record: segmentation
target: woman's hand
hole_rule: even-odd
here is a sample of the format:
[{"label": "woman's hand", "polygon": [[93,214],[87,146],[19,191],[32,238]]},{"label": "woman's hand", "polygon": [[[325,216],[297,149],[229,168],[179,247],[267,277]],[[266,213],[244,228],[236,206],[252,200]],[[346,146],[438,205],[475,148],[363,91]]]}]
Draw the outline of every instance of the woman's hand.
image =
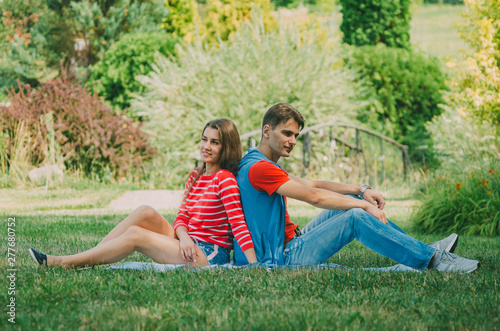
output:
[{"label": "woman's hand", "polygon": [[194,242],[188,234],[187,229],[183,227],[179,227],[176,232],[179,238],[180,242],[180,249],[181,255],[184,261],[187,262],[196,262],[196,257],[199,256]]},{"label": "woman's hand", "polygon": [[185,262],[196,262],[196,258],[198,255],[198,253],[196,249],[196,246],[192,239],[188,236],[186,237],[188,238],[181,238],[180,241],[180,246],[181,254]]}]

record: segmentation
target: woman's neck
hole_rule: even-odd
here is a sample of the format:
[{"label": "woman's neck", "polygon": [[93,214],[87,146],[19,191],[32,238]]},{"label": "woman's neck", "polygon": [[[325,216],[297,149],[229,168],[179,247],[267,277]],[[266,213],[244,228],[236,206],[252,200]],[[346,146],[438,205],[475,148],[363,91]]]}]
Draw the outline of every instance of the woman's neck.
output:
[{"label": "woman's neck", "polygon": [[221,169],[220,165],[218,164],[206,164],[205,167],[203,174],[203,175],[208,176],[209,176],[215,173]]}]

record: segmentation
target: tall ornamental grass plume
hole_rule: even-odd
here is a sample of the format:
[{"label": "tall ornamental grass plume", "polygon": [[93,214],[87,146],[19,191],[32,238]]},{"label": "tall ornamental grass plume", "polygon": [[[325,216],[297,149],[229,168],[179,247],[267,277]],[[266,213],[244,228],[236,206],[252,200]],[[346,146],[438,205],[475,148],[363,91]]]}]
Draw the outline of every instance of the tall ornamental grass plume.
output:
[{"label": "tall ornamental grass plume", "polygon": [[437,173],[426,183],[421,198],[422,204],[412,217],[417,228],[429,233],[440,232],[444,233],[455,232],[470,235],[495,236],[500,235],[500,159],[492,158],[486,161],[480,158],[463,159],[462,167]]},{"label": "tall ornamental grass plume", "polygon": [[496,135],[497,130],[493,123],[484,121],[482,122],[474,121],[468,114],[458,111],[451,107],[442,105],[443,113],[439,116],[434,117],[431,121],[426,123],[426,128],[431,134],[434,141],[434,152],[441,164],[453,167],[460,167],[464,162],[464,158],[494,158],[500,156],[500,136]]},{"label": "tall ornamental grass plume", "polygon": [[318,40],[314,24],[307,31],[294,28],[265,32],[262,20],[251,23],[234,35],[234,40],[229,43],[221,43],[218,47],[208,48],[199,41],[191,44],[185,44],[178,49],[177,60],[164,57],[159,59],[159,64],[151,74],[137,77],[148,90],[131,103],[135,112],[148,118],[145,128],[152,137],[152,142],[164,157],[164,161],[158,161],[163,174],[154,180],[162,180],[161,185],[178,186],[185,180],[185,175],[195,163],[188,160],[193,154],[204,123],[214,118],[227,117],[233,120],[241,134],[260,128],[264,113],[272,105],[279,102],[290,103],[304,115],[309,125],[334,121],[350,121],[355,118],[360,102],[353,99],[360,93],[354,82],[354,74],[342,66],[339,43],[336,39]]}]

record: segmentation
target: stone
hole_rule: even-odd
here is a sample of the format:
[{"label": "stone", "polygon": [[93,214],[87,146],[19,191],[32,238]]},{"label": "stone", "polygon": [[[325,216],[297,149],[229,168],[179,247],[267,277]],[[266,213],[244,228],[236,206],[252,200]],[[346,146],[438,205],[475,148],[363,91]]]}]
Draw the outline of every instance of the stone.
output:
[{"label": "stone", "polygon": [[61,178],[63,177],[63,170],[57,165],[49,165],[42,167],[33,169],[27,174],[32,182],[38,185],[45,185],[48,181]]}]

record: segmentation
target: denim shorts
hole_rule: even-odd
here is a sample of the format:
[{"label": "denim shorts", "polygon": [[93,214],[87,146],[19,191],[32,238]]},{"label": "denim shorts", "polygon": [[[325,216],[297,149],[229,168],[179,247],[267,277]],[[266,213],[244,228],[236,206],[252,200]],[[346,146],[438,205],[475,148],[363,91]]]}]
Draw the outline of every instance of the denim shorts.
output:
[{"label": "denim shorts", "polygon": [[194,239],[195,244],[203,251],[207,258],[209,264],[214,265],[225,264],[230,262],[230,255],[231,249],[217,245],[212,243],[199,241]]}]

